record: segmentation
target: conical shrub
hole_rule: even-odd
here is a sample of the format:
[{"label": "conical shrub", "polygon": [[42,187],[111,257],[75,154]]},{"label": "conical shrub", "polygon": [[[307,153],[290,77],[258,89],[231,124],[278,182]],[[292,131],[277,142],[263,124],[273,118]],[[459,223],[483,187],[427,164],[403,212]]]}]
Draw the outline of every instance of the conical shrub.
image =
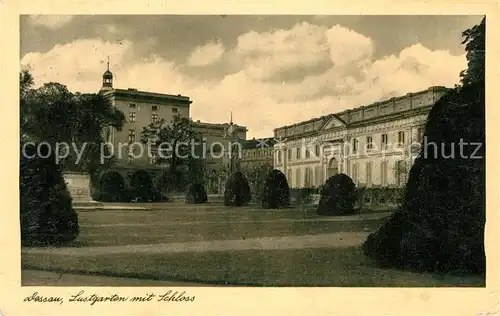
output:
[{"label": "conical shrub", "polygon": [[286,177],[280,170],[274,169],[269,172],[265,180],[263,189],[261,194],[262,196],[262,207],[268,209],[273,209],[289,207],[290,205],[290,190],[287,181]]},{"label": "conical shrub", "polygon": [[205,203],[209,200],[208,199],[205,189],[203,185],[199,183],[193,183],[188,186],[186,196],[186,203],[195,204]]},{"label": "conical shrub", "polygon": [[317,212],[320,215],[328,215],[332,216],[339,215],[348,215],[354,213],[354,206],[356,199],[356,188],[352,179],[348,176],[344,174],[336,174],[327,179],[320,192],[320,200],[318,205]]},{"label": "conical shrub", "polygon": [[251,198],[251,192],[250,187],[248,181],[244,175],[240,172],[236,172],[231,175],[227,181],[225,186],[224,197],[224,204],[227,206],[241,206],[250,202]]},{"label": "conical shrub", "polygon": [[40,153],[38,154],[33,146],[26,146],[25,151],[21,150],[20,167],[20,213],[21,241],[23,246],[44,245],[55,245],[74,240],[79,234],[78,216],[72,206],[72,199],[67,189],[60,167],[55,161],[55,157],[53,153],[49,155],[48,147],[40,146]]}]

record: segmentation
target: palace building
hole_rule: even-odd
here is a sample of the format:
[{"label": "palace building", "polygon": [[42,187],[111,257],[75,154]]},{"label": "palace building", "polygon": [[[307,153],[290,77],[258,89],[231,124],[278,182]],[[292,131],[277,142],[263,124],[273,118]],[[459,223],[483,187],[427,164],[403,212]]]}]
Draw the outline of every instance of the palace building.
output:
[{"label": "palace building", "polygon": [[[145,170],[154,178],[165,169],[166,165],[157,164],[154,154],[150,155],[143,146],[144,152],[140,153],[140,146],[133,146],[132,144],[141,142],[141,132],[143,128],[156,121],[163,119],[167,122],[171,122],[176,114],[190,119],[190,107],[192,103],[189,97],[178,94],[176,95],[147,92],[134,89],[118,89],[113,87],[113,73],[109,70],[109,60],[107,68],[103,75],[102,87],[99,92],[110,100],[112,105],[123,112],[126,120],[121,131],[111,128],[105,130],[105,140],[113,146],[113,153],[117,160],[112,169],[119,172],[123,176],[130,177],[132,173],[138,170]],[[213,148],[217,152],[217,146],[211,146],[215,143],[226,144],[234,139],[245,140],[247,131],[246,127],[234,124],[232,122],[219,124],[196,121],[192,122],[193,130],[203,137],[207,150]],[[206,154],[206,167],[210,169],[219,170],[229,165],[227,154],[215,157]],[[227,133],[231,129],[231,136]]]},{"label": "palace building", "polygon": [[341,112],[274,129],[274,136],[277,142],[274,146],[274,168],[281,170],[286,176],[291,188],[317,187],[325,182],[329,176],[339,173],[348,174],[359,187],[400,187],[405,185],[410,168],[419,149],[427,117],[432,107],[449,89],[438,86],[421,91]]}]

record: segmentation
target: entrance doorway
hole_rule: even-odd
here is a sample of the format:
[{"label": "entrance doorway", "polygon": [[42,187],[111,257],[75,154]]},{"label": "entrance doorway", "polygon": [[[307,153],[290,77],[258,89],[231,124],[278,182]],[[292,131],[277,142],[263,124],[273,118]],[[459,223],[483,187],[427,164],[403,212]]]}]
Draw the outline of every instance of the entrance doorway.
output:
[{"label": "entrance doorway", "polygon": [[327,172],[329,178],[330,177],[334,175],[338,174],[339,170],[338,169],[338,162],[336,158],[332,158],[329,162],[328,164],[328,168]]}]

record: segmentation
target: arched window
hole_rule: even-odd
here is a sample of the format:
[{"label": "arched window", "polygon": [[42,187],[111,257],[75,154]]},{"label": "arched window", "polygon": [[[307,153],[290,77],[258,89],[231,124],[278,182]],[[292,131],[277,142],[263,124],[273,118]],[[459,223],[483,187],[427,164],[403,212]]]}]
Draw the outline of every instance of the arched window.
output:
[{"label": "arched window", "polygon": [[333,158],[329,161],[328,168],[328,177],[335,175],[338,173],[338,163],[336,159],[337,158]]}]

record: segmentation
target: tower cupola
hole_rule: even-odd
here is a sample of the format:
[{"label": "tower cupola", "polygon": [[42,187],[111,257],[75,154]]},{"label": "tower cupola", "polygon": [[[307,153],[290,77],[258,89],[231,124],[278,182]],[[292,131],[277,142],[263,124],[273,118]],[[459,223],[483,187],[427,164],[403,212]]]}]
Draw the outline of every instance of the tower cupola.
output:
[{"label": "tower cupola", "polygon": [[103,77],[102,87],[101,90],[112,90],[113,88],[113,75],[111,71],[109,69],[109,58],[108,56],[107,66],[107,70],[104,72]]}]

